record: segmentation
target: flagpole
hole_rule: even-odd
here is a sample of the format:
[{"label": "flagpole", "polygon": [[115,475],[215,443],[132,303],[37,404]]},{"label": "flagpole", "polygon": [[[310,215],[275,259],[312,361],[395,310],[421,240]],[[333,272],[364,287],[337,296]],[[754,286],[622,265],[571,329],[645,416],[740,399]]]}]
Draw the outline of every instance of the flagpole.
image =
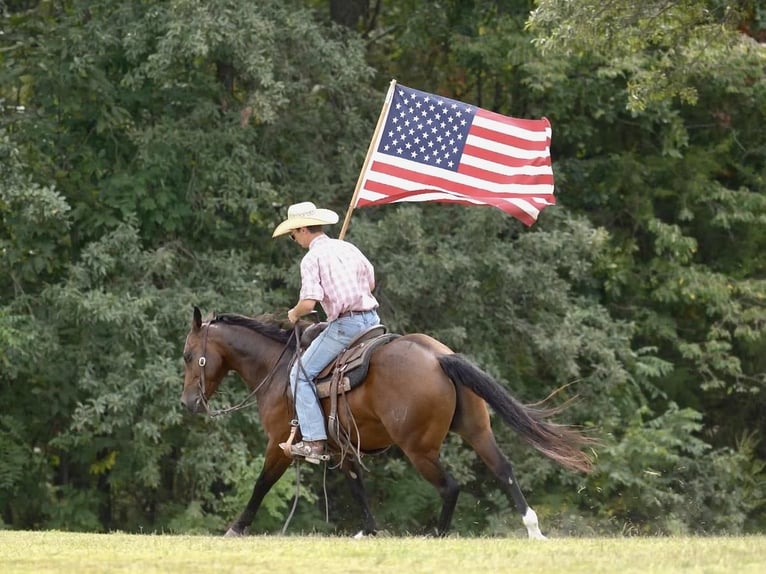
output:
[{"label": "flagpole", "polygon": [[360,190],[363,177],[366,172],[377,141],[379,133],[383,125],[384,119],[387,115],[388,110],[396,83],[396,79],[392,79],[390,83],[378,121],[370,143],[366,157],[361,171],[357,181],[356,186],[339,235],[339,239],[343,239],[347,230],[351,216],[356,204]]}]

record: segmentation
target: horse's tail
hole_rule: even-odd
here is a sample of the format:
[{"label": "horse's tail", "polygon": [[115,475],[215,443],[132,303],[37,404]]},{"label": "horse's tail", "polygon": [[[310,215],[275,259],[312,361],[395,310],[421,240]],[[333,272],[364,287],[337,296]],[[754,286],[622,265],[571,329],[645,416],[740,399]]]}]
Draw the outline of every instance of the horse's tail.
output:
[{"label": "horse's tail", "polygon": [[497,414],[529,444],[543,454],[566,468],[589,473],[593,462],[581,449],[590,445],[597,444],[597,440],[582,433],[573,427],[551,422],[546,420],[562,409],[547,409],[522,404],[486,373],[458,353],[439,356],[439,363],[446,374],[454,383],[465,386],[489,404]]}]

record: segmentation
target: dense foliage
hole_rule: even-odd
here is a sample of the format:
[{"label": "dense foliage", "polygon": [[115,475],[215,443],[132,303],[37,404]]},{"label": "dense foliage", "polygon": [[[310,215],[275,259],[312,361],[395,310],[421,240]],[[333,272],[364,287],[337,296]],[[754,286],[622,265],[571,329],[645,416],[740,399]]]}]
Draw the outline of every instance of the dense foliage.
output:
[{"label": "dense foliage", "polygon": [[[242,313],[283,312],[296,297],[298,250],[289,242],[270,239],[288,204],[309,199],[345,214],[390,79],[519,117],[550,118],[558,203],[530,229],[495,209],[437,205],[377,207],[355,212],[348,236],[375,261],[382,320],[397,332],[427,332],[476,360],[523,401],[534,402],[563,387],[556,400],[578,397],[561,419],[585,426],[601,438],[594,473],[586,478],[562,471],[521,445],[500,423],[494,428],[547,532],[578,535],[598,533],[734,533],[764,529],[766,262],[766,83],[765,16],[755,3],[712,0],[614,3],[543,1],[192,0],[94,1],[0,0],[0,478],[0,526],[100,531],[221,532],[249,498],[265,442],[254,410],[212,420],[186,415],[180,405],[182,347],[193,307]],[[393,532],[416,532],[429,525],[440,504],[436,494],[396,451],[370,460],[369,491],[380,522]],[[453,437],[445,446],[444,461],[464,487],[453,526],[464,534],[519,534],[520,520],[479,460]],[[355,531],[359,514],[339,475],[307,470],[290,530]],[[296,491],[292,473],[270,493],[253,529],[279,532]],[[244,396],[243,385],[232,376],[215,400],[224,405]]]}]

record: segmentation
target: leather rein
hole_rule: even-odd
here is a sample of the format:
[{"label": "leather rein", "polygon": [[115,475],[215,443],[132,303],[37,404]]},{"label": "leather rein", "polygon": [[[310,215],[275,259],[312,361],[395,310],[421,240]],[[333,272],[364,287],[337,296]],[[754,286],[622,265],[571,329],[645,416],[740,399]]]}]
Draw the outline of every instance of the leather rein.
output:
[{"label": "leather rein", "polygon": [[206,349],[209,327],[217,320],[214,319],[206,323],[202,339],[202,353],[198,360],[198,364],[200,368],[200,377],[198,381],[198,385],[199,395],[207,415],[211,417],[216,417],[232,413],[249,407],[257,404],[256,396],[263,386],[269,383],[274,377],[278,365],[289,347],[291,339],[295,339],[296,352],[299,352],[300,348],[299,327],[297,323],[294,328],[293,333],[286,343],[277,359],[269,372],[244,399],[235,405],[215,410],[211,409],[205,393],[206,383],[206,375],[205,371],[206,359]]}]

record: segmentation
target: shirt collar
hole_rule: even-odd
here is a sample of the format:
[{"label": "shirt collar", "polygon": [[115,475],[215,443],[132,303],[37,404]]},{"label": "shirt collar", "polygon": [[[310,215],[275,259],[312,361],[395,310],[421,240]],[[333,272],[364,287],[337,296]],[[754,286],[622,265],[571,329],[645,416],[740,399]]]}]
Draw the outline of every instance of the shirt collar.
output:
[{"label": "shirt collar", "polygon": [[309,245],[309,249],[311,249],[319,244],[325,240],[329,240],[330,238],[326,234],[322,233],[322,234],[316,237],[311,241]]}]

